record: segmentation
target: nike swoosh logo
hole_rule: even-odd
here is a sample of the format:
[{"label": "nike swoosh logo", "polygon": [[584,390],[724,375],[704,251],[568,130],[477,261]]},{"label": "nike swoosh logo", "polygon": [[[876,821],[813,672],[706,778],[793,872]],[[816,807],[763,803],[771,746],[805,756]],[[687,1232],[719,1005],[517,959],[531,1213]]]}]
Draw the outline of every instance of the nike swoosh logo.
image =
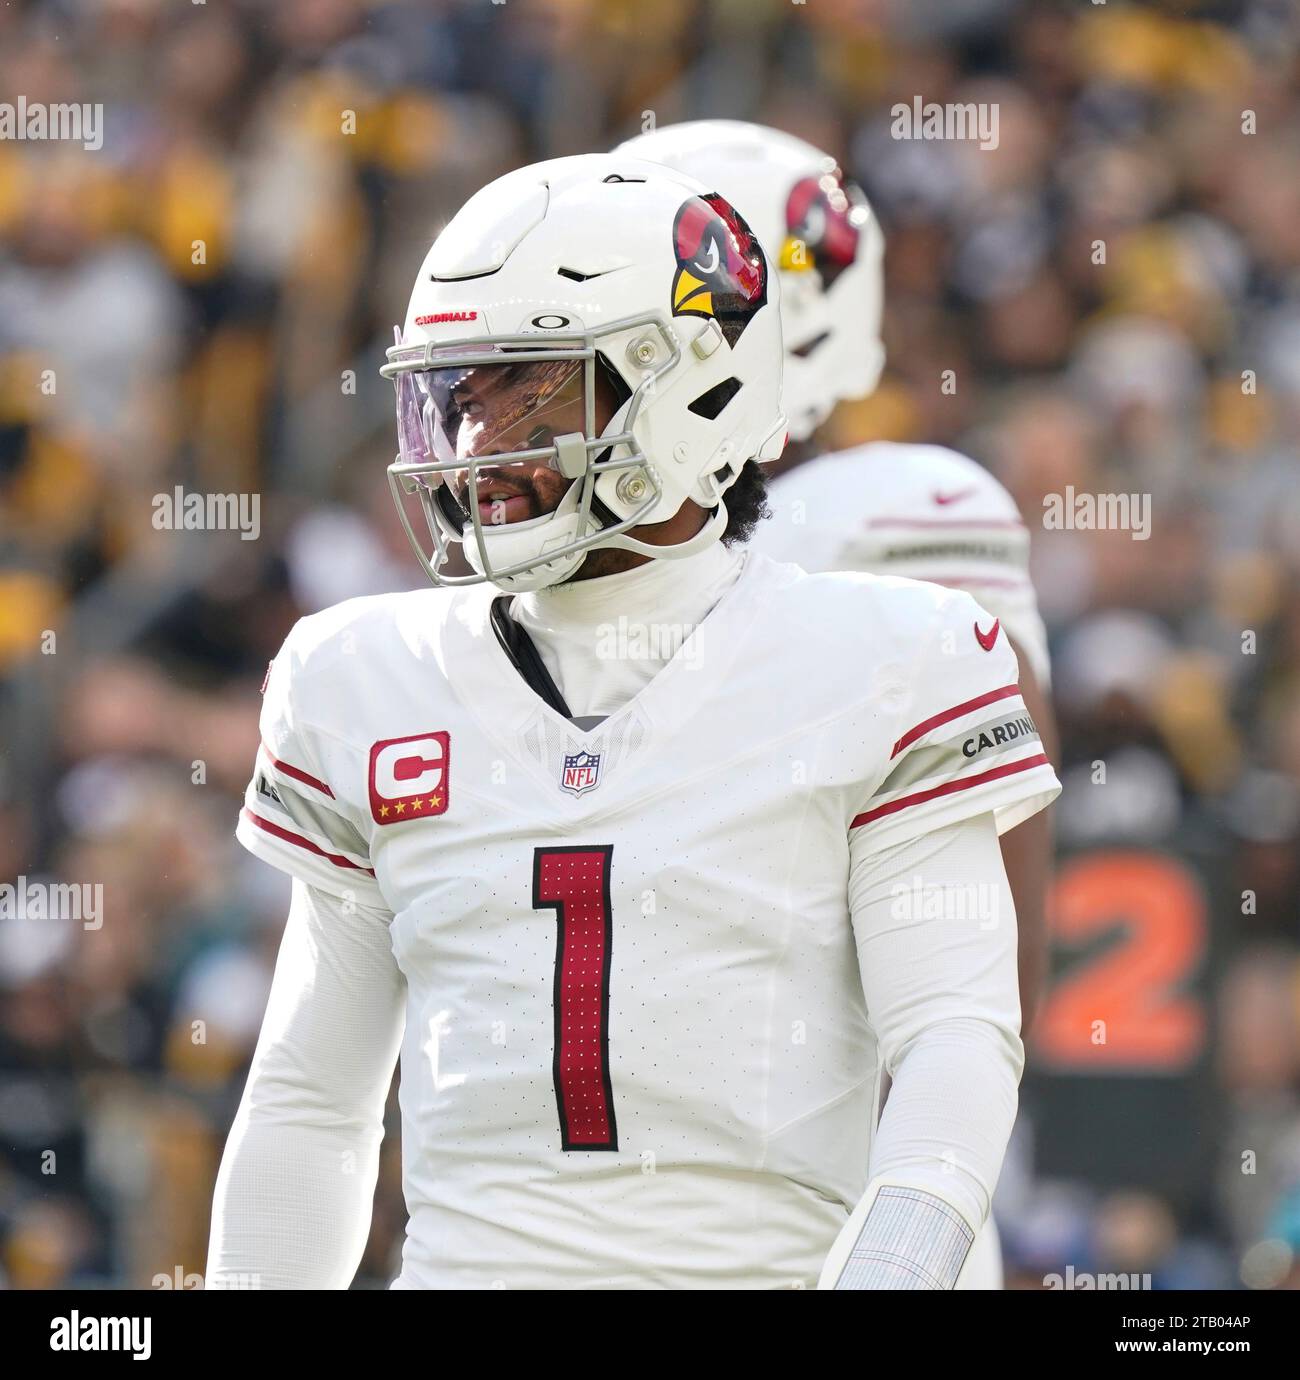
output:
[{"label": "nike swoosh logo", "polygon": [[950,493],[944,493],[936,490],[932,495],[934,503],[940,506],[945,506],[967,497],[976,492],[975,488],[969,487]]},{"label": "nike swoosh logo", "polygon": [[977,621],[973,624],[976,640],[984,651],[991,651],[997,639],[1000,627],[1000,619],[995,619],[994,623],[987,633],[981,632]]}]

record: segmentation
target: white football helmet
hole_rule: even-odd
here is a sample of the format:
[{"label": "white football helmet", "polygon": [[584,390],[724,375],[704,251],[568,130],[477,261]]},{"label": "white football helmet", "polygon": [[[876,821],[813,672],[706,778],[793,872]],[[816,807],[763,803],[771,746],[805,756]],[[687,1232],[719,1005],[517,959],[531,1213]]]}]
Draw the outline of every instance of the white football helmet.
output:
[{"label": "white football helmet", "polygon": [[[381,373],[396,383],[400,456],[389,468],[390,485],[409,538],[434,584],[492,582],[510,591],[542,588],[571,577],[592,548],[617,547],[664,559],[685,556],[719,538],[728,523],[723,495],[748,459],[775,459],[785,443],[786,423],[779,404],[782,357],[777,282],[750,228],[724,199],[679,173],[626,156],[597,154],[557,159],[517,170],[480,189],[440,233],[419,271],[404,325]],[[629,535],[632,527],[669,520],[689,497],[713,514],[696,538],[674,546],[651,545]],[[541,464],[556,472],[552,495],[568,482],[556,509],[538,514],[526,479]],[[418,495],[433,542],[431,553],[412,528],[404,495]],[[450,576],[442,571],[452,541],[462,541],[474,575]]]},{"label": "white football helmet", "polygon": [[700,120],[665,127],[628,140],[615,151],[661,163],[714,189],[739,209],[782,272],[781,311],[786,354],[783,400],[792,439],[803,440],[813,433],[840,400],[863,398],[875,389],[886,358],[881,333],[883,305],[883,235],[873,212],[857,185],[845,180],[834,157],[785,132],[751,123],[727,120]]}]

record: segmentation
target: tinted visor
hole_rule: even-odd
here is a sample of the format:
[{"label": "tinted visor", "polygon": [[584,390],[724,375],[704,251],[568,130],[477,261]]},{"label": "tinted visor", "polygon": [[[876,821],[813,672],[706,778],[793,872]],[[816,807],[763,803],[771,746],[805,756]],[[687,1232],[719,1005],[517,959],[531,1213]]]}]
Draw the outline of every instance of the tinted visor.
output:
[{"label": "tinted visor", "polygon": [[417,463],[465,461],[541,449],[551,446],[559,435],[588,432],[583,361],[568,358],[552,361],[450,365],[400,374],[396,379],[400,453],[404,461]]}]

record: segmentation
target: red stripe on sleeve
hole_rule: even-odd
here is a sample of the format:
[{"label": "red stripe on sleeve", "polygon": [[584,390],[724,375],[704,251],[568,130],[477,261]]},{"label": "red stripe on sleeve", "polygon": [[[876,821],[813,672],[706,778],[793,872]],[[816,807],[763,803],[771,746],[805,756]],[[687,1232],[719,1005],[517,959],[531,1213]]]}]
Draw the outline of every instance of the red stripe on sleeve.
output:
[{"label": "red stripe on sleeve", "polygon": [[1049,760],[1045,754],[1039,754],[1033,757],[992,768],[976,776],[946,783],[909,796],[902,797],[856,816],[850,823],[850,829],[864,825],[884,816],[914,805],[1003,778],[1042,765],[1049,765]]},{"label": "red stripe on sleeve", "polygon": [[274,768],[281,773],[312,787],[332,799],[335,798],[332,789],[324,782],[299,769],[276,758],[264,741],[261,746]]},{"label": "red stripe on sleeve", "polygon": [[264,819],[245,807],[242,811],[242,816],[250,823],[271,835],[319,856],[342,868],[360,871],[372,877],[376,876],[372,870],[361,866],[340,855],[329,853],[304,837]]},{"label": "red stripe on sleeve", "polygon": [[1020,687],[1015,683],[991,691],[955,706],[921,722],[906,733],[895,743],[891,755],[891,760],[907,747],[937,727],[991,703],[1020,694]]}]

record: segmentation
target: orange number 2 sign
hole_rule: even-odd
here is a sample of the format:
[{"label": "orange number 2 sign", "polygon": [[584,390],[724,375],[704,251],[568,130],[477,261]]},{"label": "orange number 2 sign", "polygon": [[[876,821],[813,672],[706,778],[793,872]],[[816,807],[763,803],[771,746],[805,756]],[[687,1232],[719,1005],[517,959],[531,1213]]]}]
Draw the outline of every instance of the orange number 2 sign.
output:
[{"label": "orange number 2 sign", "polygon": [[1119,928],[1124,937],[1100,956],[1070,971],[1053,989],[1033,1033],[1033,1043],[1041,1063],[1059,1069],[1098,1073],[1147,1072],[1175,1074],[1187,1068],[1200,1054],[1205,1041],[1206,1015],[1198,997],[1184,989],[1204,958],[1206,939],[1206,901],[1199,881],[1185,865],[1166,855],[1133,851],[1105,851],[1074,859],[1062,868],[1054,884],[1050,911],[1055,943],[1079,948]]}]

